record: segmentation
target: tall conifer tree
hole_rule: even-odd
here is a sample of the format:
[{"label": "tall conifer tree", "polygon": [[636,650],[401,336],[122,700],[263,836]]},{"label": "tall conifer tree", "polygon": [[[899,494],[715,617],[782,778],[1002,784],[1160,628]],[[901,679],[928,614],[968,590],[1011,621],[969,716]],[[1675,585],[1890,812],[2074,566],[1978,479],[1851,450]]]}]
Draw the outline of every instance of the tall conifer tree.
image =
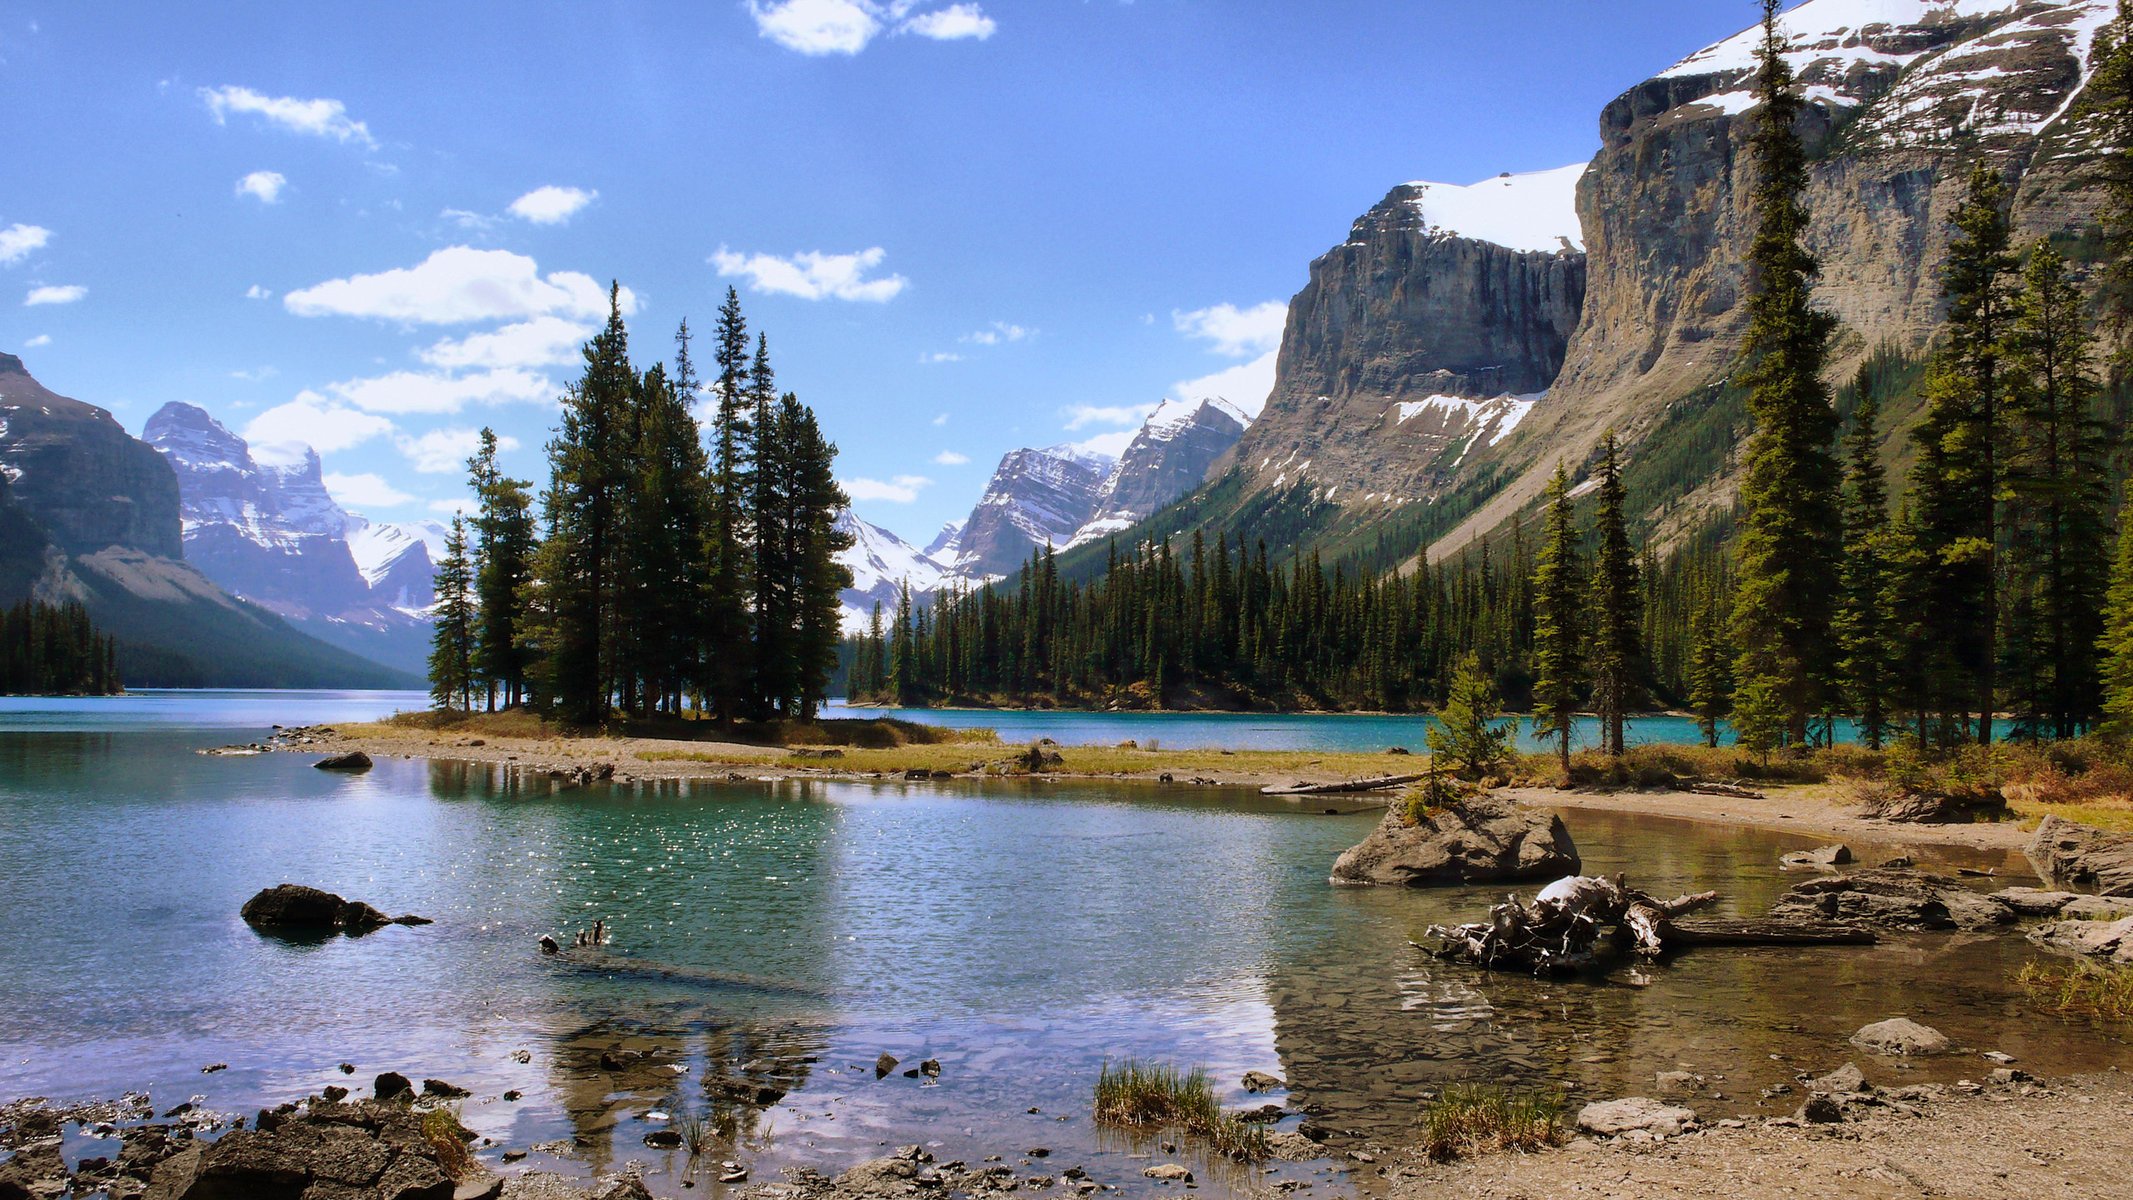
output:
[{"label": "tall conifer tree", "polygon": [[1613,756],[1624,754],[1627,711],[1643,701],[1646,657],[1643,641],[1643,594],[1638,560],[1629,538],[1617,438],[1611,429],[1605,437],[1601,461],[1596,474],[1595,546],[1591,582],[1591,649],[1589,657],[1594,709],[1600,721],[1602,748]]},{"label": "tall conifer tree", "polygon": [[476,641],[472,575],[464,516],[455,516],[448,534],[442,561],[437,565],[434,581],[436,604],[429,668],[431,697],[435,708],[468,710],[472,707],[474,650]]},{"label": "tall conifer tree", "polygon": [[1536,736],[1555,740],[1560,767],[1567,777],[1570,767],[1570,748],[1584,671],[1586,589],[1574,503],[1570,497],[1568,471],[1560,461],[1547,493],[1543,535],[1533,574],[1534,621],[1532,658],[1534,675],[1532,729]]},{"label": "tall conifer tree", "polygon": [[712,385],[714,408],[711,435],[707,569],[700,633],[705,692],[720,723],[730,725],[745,704],[753,675],[750,610],[753,590],[748,518],[753,441],[747,394],[748,367],[746,326],[736,291],[729,287],[715,326],[714,351],[718,374]]},{"label": "tall conifer tree", "polygon": [[1879,457],[1879,400],[1872,371],[1862,366],[1855,383],[1856,403],[1846,440],[1846,476],[1843,497],[1844,555],[1841,576],[1842,592],[1837,628],[1842,653],[1841,670],[1844,698],[1853,715],[1859,739],[1870,748],[1880,749],[1890,730],[1889,696],[1892,680],[1890,634],[1884,615],[1888,601],[1888,519],[1885,481]]}]

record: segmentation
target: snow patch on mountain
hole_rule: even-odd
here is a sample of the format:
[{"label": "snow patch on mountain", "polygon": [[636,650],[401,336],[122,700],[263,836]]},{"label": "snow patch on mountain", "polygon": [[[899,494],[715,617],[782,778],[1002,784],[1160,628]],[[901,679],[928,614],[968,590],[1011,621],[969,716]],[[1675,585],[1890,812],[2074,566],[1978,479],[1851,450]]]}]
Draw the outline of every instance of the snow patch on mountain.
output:
[{"label": "snow patch on mountain", "polygon": [[1413,203],[1428,228],[1450,235],[1496,244],[1519,252],[1583,251],[1582,226],[1576,211],[1576,188],[1587,167],[1582,163],[1545,171],[1522,174],[1508,173],[1467,186],[1415,180],[1410,186],[1421,190]]},{"label": "snow patch on mountain", "polygon": [[1436,417],[1435,425],[1443,432],[1453,433],[1472,430],[1480,444],[1495,446],[1512,434],[1546,392],[1523,395],[1501,395],[1484,401],[1441,394],[1395,404],[1388,412],[1397,427],[1422,417]]}]

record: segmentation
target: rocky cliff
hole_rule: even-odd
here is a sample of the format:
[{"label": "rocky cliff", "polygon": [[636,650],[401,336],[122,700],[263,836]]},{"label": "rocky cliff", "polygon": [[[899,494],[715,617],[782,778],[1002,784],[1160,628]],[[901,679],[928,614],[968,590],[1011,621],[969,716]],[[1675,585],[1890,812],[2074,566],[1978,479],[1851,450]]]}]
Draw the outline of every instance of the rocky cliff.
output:
[{"label": "rocky cliff", "polygon": [[1192,401],[1166,400],[1147,418],[1100,487],[1095,499],[1095,514],[1063,545],[1079,545],[1102,540],[1137,523],[1202,484],[1212,466],[1237,444],[1252,419],[1225,399],[1211,397]]},{"label": "rocky cliff", "polygon": [[[2098,197],[2088,139],[2073,116],[2095,34],[2115,10],[2114,0],[1810,0],[1781,19],[1809,105],[1800,127],[1813,156],[1810,239],[1823,264],[1817,299],[1843,321],[1836,374],[1883,342],[1911,352],[1923,349],[1941,320],[1937,278],[1949,239],[1948,219],[1980,155],[2014,181],[2013,222],[2021,239],[2078,231],[2092,219]],[[1492,466],[1508,482],[1434,548],[1448,554],[1536,499],[1557,459],[1581,463],[1608,426],[1624,431],[1632,461],[1684,411],[1704,403],[1730,372],[1744,329],[1742,264],[1750,231],[1742,150],[1749,132],[1755,30],[1696,53],[1617,97],[1600,115],[1602,147],[1579,186],[1578,209],[1588,249],[1586,302],[1560,376]],[[1701,464],[1702,482],[1656,500],[1661,530],[1731,502],[1733,460]]]},{"label": "rocky cliff", "polygon": [[1114,460],[1069,446],[1016,450],[1003,457],[956,542],[957,555],[952,566],[955,576],[975,580],[1006,575],[1026,564],[1032,551],[1046,546],[1065,547],[1096,514],[1099,494],[1116,464]]},{"label": "rocky cliff", "polygon": [[1493,444],[1509,434],[1558,373],[1583,306],[1587,274],[1572,197],[1582,166],[1530,175],[1501,177],[1468,187],[1423,183],[1402,184],[1356,221],[1347,240],[1312,263],[1307,284],[1290,303],[1273,393],[1230,461],[1242,471],[1246,491],[1276,492],[1306,479],[1315,495],[1346,503],[1388,505],[1432,497],[1453,478],[1475,444]]},{"label": "rocky cliff", "polygon": [[37,522],[60,551],[87,554],[115,545],[169,558],[181,557],[179,498],[175,475],[154,450],[132,437],[106,410],[51,392],[30,375],[19,356],[0,354],[0,471],[9,477],[12,502]]}]

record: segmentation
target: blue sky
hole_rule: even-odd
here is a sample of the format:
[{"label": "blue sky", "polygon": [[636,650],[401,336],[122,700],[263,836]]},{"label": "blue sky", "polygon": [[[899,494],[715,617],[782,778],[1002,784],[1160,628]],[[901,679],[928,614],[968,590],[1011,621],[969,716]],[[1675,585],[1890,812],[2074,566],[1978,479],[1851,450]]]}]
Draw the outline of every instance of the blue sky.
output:
[{"label": "blue sky", "polygon": [[1589,158],[1603,103],[1676,59],[1751,23],[1755,5],[1735,0],[1459,0],[1024,0],[910,4],[855,0],[660,5],[522,0],[438,5],[0,3],[0,350],[19,353],[48,387],[110,408],[133,430],[167,400],[196,402],[261,444],[315,443],[344,506],[386,520],[430,517],[464,496],[457,460],[483,423],[514,440],[510,468],[537,479],[558,390],[613,278],[628,288],[639,364],[667,355],[679,320],[706,329],[726,285],[739,286],[752,325],[767,332],[781,381],[821,413],[861,513],[918,541],[968,509],[1002,451],[1110,436],[1187,380],[1262,378],[1283,305],[1355,217],[1405,179],[1464,182]]}]

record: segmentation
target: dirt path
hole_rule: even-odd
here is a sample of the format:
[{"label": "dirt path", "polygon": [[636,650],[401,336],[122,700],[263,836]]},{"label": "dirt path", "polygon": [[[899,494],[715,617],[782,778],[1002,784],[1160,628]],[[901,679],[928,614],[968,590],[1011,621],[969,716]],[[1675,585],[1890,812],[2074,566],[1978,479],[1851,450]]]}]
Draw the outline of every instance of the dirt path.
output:
[{"label": "dirt path", "polygon": [[2047,1087],[1946,1099],[1930,1104],[1918,1118],[1881,1113],[1858,1122],[1801,1128],[1757,1124],[1735,1129],[1712,1129],[1661,1142],[1575,1142],[1565,1149],[1533,1155],[1506,1154],[1442,1166],[1415,1159],[1391,1169],[1393,1200],[1437,1200],[1441,1197],[1488,1197],[1509,1200],[1552,1200],[1563,1196],[1744,1198],[1785,1196],[1844,1197],[1850,1200],[1926,1197],[2063,1197],[2069,1200],[2117,1200],[2133,1193],[2133,1078],[2115,1073],[2059,1081]]},{"label": "dirt path", "polygon": [[1524,803],[1566,809],[1592,809],[1646,814],[1882,844],[1950,846],[1989,852],[2020,852],[2032,833],[2019,822],[1942,825],[1901,824],[1858,817],[1824,788],[1793,787],[1770,790],[1763,798],[1735,798],[1676,791],[1598,793],[1537,788],[1505,788],[1502,793]]}]

